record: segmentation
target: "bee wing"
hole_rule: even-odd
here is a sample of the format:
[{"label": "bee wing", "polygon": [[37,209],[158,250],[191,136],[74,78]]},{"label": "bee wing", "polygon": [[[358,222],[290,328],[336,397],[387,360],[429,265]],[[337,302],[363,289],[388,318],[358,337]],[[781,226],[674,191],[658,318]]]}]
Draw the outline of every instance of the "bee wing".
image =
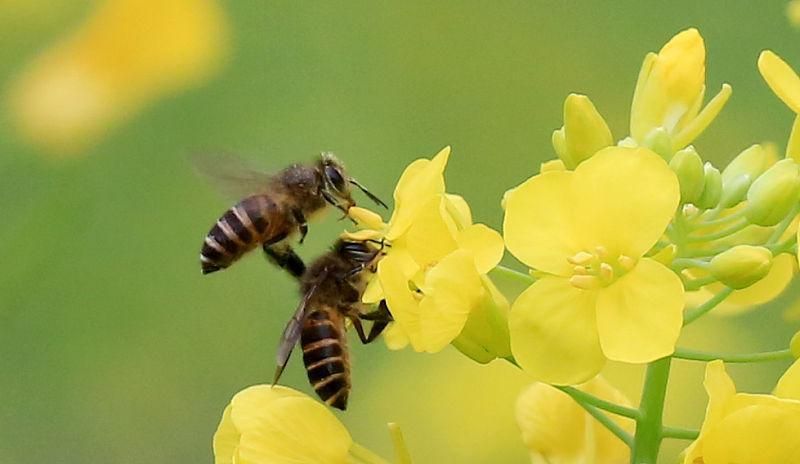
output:
[{"label": "bee wing", "polygon": [[302,324],[307,312],[308,305],[317,287],[313,287],[304,297],[290,320],[284,329],[276,358],[276,368],[273,385],[277,383],[287,364],[292,352],[300,337],[302,329]]},{"label": "bee wing", "polygon": [[225,196],[235,200],[257,193],[264,192],[274,175],[261,167],[256,163],[228,153],[217,153],[215,154],[195,154],[190,157],[190,161],[197,173],[220,191]]}]

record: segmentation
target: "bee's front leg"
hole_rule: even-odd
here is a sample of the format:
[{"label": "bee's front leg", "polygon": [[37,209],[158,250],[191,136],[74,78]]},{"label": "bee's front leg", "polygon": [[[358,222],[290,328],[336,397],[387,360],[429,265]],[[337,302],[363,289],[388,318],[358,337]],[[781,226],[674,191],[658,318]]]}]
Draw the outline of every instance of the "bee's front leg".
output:
[{"label": "bee's front leg", "polygon": [[299,242],[301,244],[303,243],[306,236],[308,232],[308,224],[304,214],[300,209],[293,209],[292,214],[294,218],[298,225],[301,235]]},{"label": "bee's front leg", "polygon": [[270,245],[265,243],[262,247],[268,260],[272,262],[288,272],[293,276],[298,279],[305,273],[306,267],[303,261],[287,243],[280,243]]}]

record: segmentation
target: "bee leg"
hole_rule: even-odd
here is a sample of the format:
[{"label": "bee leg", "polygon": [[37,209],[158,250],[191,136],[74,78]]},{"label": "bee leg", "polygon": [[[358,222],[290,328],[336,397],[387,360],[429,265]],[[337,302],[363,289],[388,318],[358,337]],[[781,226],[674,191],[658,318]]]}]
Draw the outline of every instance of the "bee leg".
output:
[{"label": "bee leg", "polygon": [[303,261],[288,244],[270,245],[264,243],[263,249],[269,261],[272,262],[288,272],[296,278],[300,278],[304,274],[306,267]]},{"label": "bee leg", "polygon": [[372,326],[369,334],[365,343],[370,343],[376,339],[384,330],[388,325],[390,321],[375,321]]},{"label": "bee leg", "polygon": [[367,344],[371,341],[366,335],[360,319],[358,317],[354,317],[350,319],[352,323],[355,328],[359,338],[363,344]]},{"label": "bee leg", "polygon": [[307,221],[302,211],[298,209],[294,209],[292,212],[294,218],[298,224],[301,235],[299,242],[301,244],[303,243],[306,236],[308,232],[308,226]]},{"label": "bee leg", "polygon": [[364,320],[368,320],[378,322],[391,322],[394,320],[389,310],[385,300],[381,300],[379,304],[377,309],[371,312],[364,314],[359,315],[360,319]]}]

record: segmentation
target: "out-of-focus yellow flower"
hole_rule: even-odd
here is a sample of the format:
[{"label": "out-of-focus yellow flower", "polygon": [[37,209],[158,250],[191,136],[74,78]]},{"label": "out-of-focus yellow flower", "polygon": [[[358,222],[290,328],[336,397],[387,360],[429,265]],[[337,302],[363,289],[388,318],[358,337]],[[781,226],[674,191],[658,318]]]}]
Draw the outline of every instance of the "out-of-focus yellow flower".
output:
[{"label": "out-of-focus yellow flower", "polygon": [[287,464],[348,463],[348,453],[353,442],[347,430],[324,405],[292,389],[280,386],[257,385],[246,389],[236,394],[226,408],[214,437],[213,444],[216,464]]},{"label": "out-of-focus yellow flower", "polygon": [[692,27],[675,35],[658,53],[650,53],[646,56],[641,68],[632,102],[630,128],[631,137],[641,145],[653,146],[652,139],[663,138],[669,141],[668,145],[673,153],[689,144],[706,129],[719,113],[732,93],[730,85],[724,84],[720,92],[703,108],[703,102],[705,91],[705,49],[703,40],[698,31]]},{"label": "out-of-focus yellow flower", "polygon": [[800,0],[791,0],[787,3],[786,10],[787,17],[791,25],[795,27],[800,27]]},{"label": "out-of-focus yellow flower", "polygon": [[[531,455],[532,464],[565,464],[584,463],[607,464],[627,464],[630,459],[630,448],[590,415],[565,393],[544,383],[534,383],[519,396],[516,406],[517,421],[522,433],[522,438]],[[618,404],[630,406],[629,400],[604,379],[599,376],[576,388],[602,399]],[[633,434],[634,424],[632,420],[618,416],[613,419],[624,429]]]},{"label": "out-of-focus yellow flower", "polygon": [[722,361],[713,361],[707,365],[704,384],[709,397],[706,417],[697,440],[688,447],[684,459],[684,464],[767,464],[800,462],[800,444],[797,438],[797,432],[800,428],[800,366],[797,362],[787,371],[779,382],[774,395],[736,393],[735,385],[727,374]]},{"label": "out-of-focus yellow flower", "polygon": [[475,359],[485,363],[487,357],[505,356],[509,354],[506,324],[488,324],[477,330],[475,322],[461,335],[471,316],[488,321],[505,320],[507,308],[506,300],[497,298],[498,294],[485,274],[497,265],[503,254],[503,243],[499,234],[482,224],[473,224],[469,207],[461,196],[446,194],[443,173],[451,150],[447,147],[430,160],[420,159],[410,164],[401,176],[394,193],[395,208],[388,224],[384,224],[376,214],[360,208],[352,208],[349,213],[364,229],[344,235],[351,239],[386,239],[389,243],[385,255],[378,264],[377,277],[370,282],[363,296],[364,303],[375,303],[385,298],[396,323],[388,330],[387,340],[391,348],[401,348],[408,342],[416,351],[437,352],[460,337],[456,347]]},{"label": "out-of-focus yellow flower", "polygon": [[790,134],[786,150],[786,156],[792,158],[796,161],[800,161],[800,76],[783,60],[776,54],[769,50],[763,50],[758,59],[758,68],[763,78],[772,90],[796,115]]},{"label": "out-of-focus yellow flower", "polygon": [[680,278],[658,261],[643,256],[661,237],[675,212],[680,196],[677,178],[662,158],[645,148],[608,147],[580,164],[575,171],[549,172],[535,176],[507,193],[504,235],[507,248],[521,261],[541,273],[541,277],[518,297],[512,306],[510,325],[512,351],[520,365],[539,379],[553,384],[573,384],[585,381],[598,373],[607,359],[636,363],[649,362],[672,353],[682,324],[683,288]]},{"label": "out-of-focus yellow flower", "polygon": [[109,0],[102,3],[86,22],[68,37],[40,55],[21,73],[10,89],[11,113],[23,136],[50,151],[59,154],[76,154],[106,133],[108,129],[129,117],[157,98],[202,82],[217,70],[227,47],[227,26],[221,7],[215,0],[176,0],[165,2],[154,0]]},{"label": "out-of-focus yellow flower", "polygon": [[567,168],[572,169],[601,149],[611,145],[613,141],[611,132],[607,124],[588,97],[584,95],[570,94],[564,102],[564,125],[553,133],[552,142],[556,152]]}]

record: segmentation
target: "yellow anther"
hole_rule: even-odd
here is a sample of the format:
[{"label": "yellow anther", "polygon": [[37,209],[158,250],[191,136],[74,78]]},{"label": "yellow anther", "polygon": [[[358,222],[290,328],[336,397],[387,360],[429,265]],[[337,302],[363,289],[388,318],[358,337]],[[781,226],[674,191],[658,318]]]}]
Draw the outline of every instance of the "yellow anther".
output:
[{"label": "yellow anther", "polygon": [[577,288],[588,290],[595,289],[601,286],[599,280],[596,276],[584,275],[573,275],[569,280],[570,284]]},{"label": "yellow anther", "polygon": [[583,266],[589,263],[595,259],[595,256],[585,251],[582,251],[577,253],[573,256],[567,259],[569,263],[577,265]]},{"label": "yellow anther", "polygon": [[582,266],[575,266],[573,269],[573,274],[576,275],[587,275],[588,271],[586,267]]},{"label": "yellow anther", "polygon": [[610,257],[610,253],[606,247],[602,246],[596,246],[595,249],[596,256],[597,256],[602,260],[606,260]]},{"label": "yellow anther", "polygon": [[636,259],[626,255],[620,255],[618,259],[618,264],[619,262],[620,267],[627,271],[632,270],[636,264]]},{"label": "yellow anther", "polygon": [[614,279],[614,270],[612,266],[607,263],[601,263],[599,271],[599,276],[602,281],[607,283]]}]

